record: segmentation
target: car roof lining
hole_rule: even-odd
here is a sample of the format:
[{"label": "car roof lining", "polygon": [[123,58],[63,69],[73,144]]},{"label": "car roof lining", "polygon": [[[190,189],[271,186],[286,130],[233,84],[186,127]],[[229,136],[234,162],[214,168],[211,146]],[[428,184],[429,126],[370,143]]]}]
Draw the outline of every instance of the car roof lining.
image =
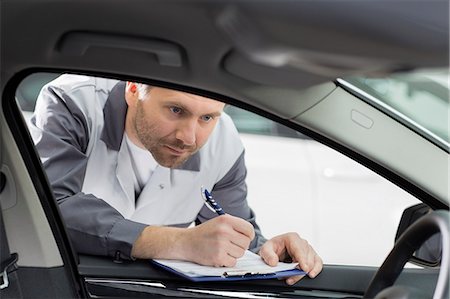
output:
[{"label": "car roof lining", "polygon": [[[142,5],[141,9],[118,2],[108,2],[108,10],[102,9],[102,1],[91,3],[67,0],[26,4],[33,9],[22,10],[20,1],[4,1],[4,9],[9,11],[2,21],[11,25],[4,32],[4,40],[10,43],[3,50],[6,57],[12,51],[27,58],[28,63],[37,66],[59,67],[109,73],[121,73],[125,63],[129,74],[140,77],[180,83],[204,89],[214,89],[221,86],[223,72],[227,72],[226,59],[230,52],[260,66],[267,62],[261,55],[271,53],[275,56],[281,53],[297,57],[298,52],[307,57],[303,60],[321,64],[329,64],[329,55],[340,55],[349,58],[340,63],[340,76],[352,68],[361,58],[378,62],[381,58],[389,62],[385,71],[400,69],[448,64],[448,54],[441,49],[448,49],[448,24],[445,12],[420,3],[405,6],[401,1],[390,3],[389,7],[373,2],[356,3],[352,1],[337,3],[333,12],[323,8],[329,6],[329,1],[287,1],[290,5],[274,5],[269,2],[255,3],[248,1],[193,1],[196,5],[189,1],[154,1],[148,6]],[[182,67],[162,66],[149,49],[153,47],[155,41],[163,42],[177,48],[182,56]],[[258,35],[255,42],[237,43],[243,39],[234,37],[218,20],[230,10],[239,23],[244,18],[251,29],[242,28],[243,33],[248,32]],[[336,73],[319,76],[309,69],[303,77],[301,68],[299,74],[302,79],[297,82],[303,89],[313,77],[322,77],[322,83],[336,78]],[[91,48],[79,55],[63,46],[68,39],[91,44]],[[285,69],[292,74],[301,64],[294,68],[289,60],[283,64],[266,68],[268,72]],[[43,21],[39,16],[50,9],[58,19],[58,26],[53,26],[52,20]],[[221,88],[220,93],[232,92],[235,83],[228,76],[226,82],[232,83]],[[398,12],[401,7],[404,18],[388,19],[391,10]],[[372,71],[371,66],[361,65],[355,70],[361,74]],[[258,68],[246,75],[249,79],[258,76],[262,69]],[[421,13],[438,13],[428,20],[422,20]],[[105,20],[126,19],[128,22],[97,22],[100,18]],[[14,71],[7,66],[16,62],[5,60],[4,71]],[[25,41],[18,41],[13,37],[19,35],[28,37]],[[26,51],[25,42],[33,46],[33,51]],[[80,41],[80,32],[91,38]],[[78,15],[84,15],[83,23],[79,22]],[[41,30],[46,32],[46,38],[42,38]],[[408,33],[401,30],[408,25]],[[253,53],[256,45],[259,53]],[[242,86],[243,82],[238,82],[236,87]],[[311,85],[319,83],[316,78]],[[436,5],[447,5],[444,1]],[[26,24],[18,20],[27,19]],[[128,42],[124,45],[119,38]],[[378,22],[382,15],[383,23]]]}]

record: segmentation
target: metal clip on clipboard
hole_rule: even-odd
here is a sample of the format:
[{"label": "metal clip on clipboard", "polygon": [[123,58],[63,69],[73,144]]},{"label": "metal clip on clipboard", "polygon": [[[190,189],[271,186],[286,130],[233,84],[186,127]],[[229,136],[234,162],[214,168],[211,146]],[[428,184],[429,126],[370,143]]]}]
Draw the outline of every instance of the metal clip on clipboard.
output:
[{"label": "metal clip on clipboard", "polygon": [[274,276],[277,274],[273,272],[258,271],[254,272],[253,272],[237,270],[238,271],[230,271],[224,272],[222,276],[226,278],[235,277],[243,277],[241,278],[256,276],[263,277]]}]

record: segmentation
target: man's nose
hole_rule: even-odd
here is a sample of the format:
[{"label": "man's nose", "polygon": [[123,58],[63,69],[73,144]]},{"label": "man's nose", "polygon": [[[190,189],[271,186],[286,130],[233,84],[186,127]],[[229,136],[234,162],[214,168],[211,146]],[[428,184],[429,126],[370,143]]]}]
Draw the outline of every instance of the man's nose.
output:
[{"label": "man's nose", "polygon": [[186,121],[179,124],[176,134],[176,138],[181,141],[182,141],[184,145],[188,146],[192,146],[195,145],[196,139],[196,135],[197,123],[194,121]]}]

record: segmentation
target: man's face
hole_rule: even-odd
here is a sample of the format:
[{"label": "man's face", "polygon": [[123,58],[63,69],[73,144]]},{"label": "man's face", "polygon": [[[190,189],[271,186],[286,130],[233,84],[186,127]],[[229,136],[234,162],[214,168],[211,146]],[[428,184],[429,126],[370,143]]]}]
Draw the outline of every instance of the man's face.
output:
[{"label": "man's face", "polygon": [[149,93],[142,99],[136,101],[136,106],[134,123],[136,135],[138,140],[145,148],[149,150],[157,162],[162,166],[171,168],[179,166],[200,149],[206,142],[209,136],[213,130],[224,108],[224,103],[199,96],[157,87],[152,87]]}]

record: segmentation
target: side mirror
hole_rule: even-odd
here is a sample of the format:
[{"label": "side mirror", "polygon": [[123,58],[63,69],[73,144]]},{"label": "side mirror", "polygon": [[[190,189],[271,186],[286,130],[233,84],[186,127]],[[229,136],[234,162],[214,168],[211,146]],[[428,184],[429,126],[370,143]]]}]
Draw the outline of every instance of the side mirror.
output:
[{"label": "side mirror", "polygon": [[[421,266],[425,266],[434,267],[439,265],[441,261],[442,249],[442,240],[439,232],[428,239],[413,255],[410,262]],[[402,234],[416,221],[423,216],[432,211],[426,204],[421,203],[410,207],[404,210],[398,228],[395,239],[396,242]]]}]

